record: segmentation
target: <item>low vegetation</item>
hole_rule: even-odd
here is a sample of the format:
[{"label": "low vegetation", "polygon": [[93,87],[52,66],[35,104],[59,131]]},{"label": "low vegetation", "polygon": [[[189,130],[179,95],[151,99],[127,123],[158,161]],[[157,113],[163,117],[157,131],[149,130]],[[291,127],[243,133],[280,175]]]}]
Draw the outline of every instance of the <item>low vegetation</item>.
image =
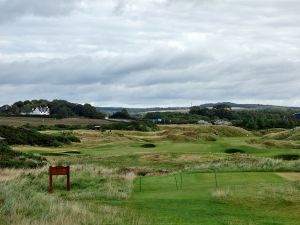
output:
[{"label": "low vegetation", "polygon": [[227,149],[223,152],[230,154],[239,153],[245,153],[245,151],[240,149]]},{"label": "low vegetation", "polygon": [[118,122],[105,125],[101,126],[101,130],[105,131],[106,130],[120,130],[137,131],[141,131],[145,132],[154,131],[158,130],[158,126],[149,121],[132,121],[130,122]]},{"label": "low vegetation", "polygon": [[12,150],[10,147],[4,144],[0,144],[0,168],[36,168],[44,166],[46,164],[46,160],[44,158],[32,154],[24,153]]},{"label": "low vegetation", "polygon": [[70,133],[63,133],[54,135],[43,134],[36,131],[21,127],[15,128],[17,127],[4,126],[0,126],[0,136],[4,137],[6,142],[10,145],[29,145],[48,146],[52,146],[56,147],[60,146],[64,144],[69,144],[72,142],[80,142],[80,139],[76,137]]},{"label": "low vegetation", "polygon": [[0,116],[0,125],[13,126],[17,127],[22,126],[27,126],[37,128],[38,130],[57,129],[72,129],[76,127],[80,129],[89,125],[98,125],[110,124],[111,122],[107,120],[100,119],[76,118],[65,118],[61,119],[40,117],[16,116]]}]

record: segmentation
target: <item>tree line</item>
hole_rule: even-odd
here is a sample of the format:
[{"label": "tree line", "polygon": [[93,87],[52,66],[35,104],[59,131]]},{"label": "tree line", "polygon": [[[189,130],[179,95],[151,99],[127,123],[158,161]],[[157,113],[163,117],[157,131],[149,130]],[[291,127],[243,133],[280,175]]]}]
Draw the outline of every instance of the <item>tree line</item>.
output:
[{"label": "tree line", "polygon": [[241,127],[248,129],[257,129],[280,128],[293,128],[300,125],[300,120],[295,118],[293,115],[297,112],[292,109],[269,109],[247,110],[232,110],[231,107],[225,104],[219,104],[210,109],[206,108],[196,107],[191,108],[189,113],[204,116],[211,120],[218,119],[222,119],[230,121],[235,125]]},{"label": "tree line", "polygon": [[157,123],[161,123],[172,124],[170,123],[181,124],[196,123],[200,120],[202,120],[213,123],[214,121],[221,120],[230,121],[233,125],[248,129],[254,130],[258,129],[281,128],[292,128],[300,126],[300,119],[295,118],[294,114],[298,112],[294,109],[255,109],[233,110],[229,105],[223,104],[218,104],[211,108],[205,108],[198,106],[191,107],[189,113],[167,112],[159,112],[147,113],[144,118],[146,119],[160,121]]},{"label": "tree line", "polygon": [[50,117],[57,118],[78,117],[82,117],[98,119],[103,119],[105,116],[105,114],[99,111],[93,106],[89,104],[78,104],[69,102],[65,100],[56,100],[50,101],[42,99],[40,100],[34,100],[18,101],[11,105],[5,105],[0,108],[0,115],[10,116],[19,115],[23,112],[29,111],[37,107],[44,107],[48,106],[50,110]]}]

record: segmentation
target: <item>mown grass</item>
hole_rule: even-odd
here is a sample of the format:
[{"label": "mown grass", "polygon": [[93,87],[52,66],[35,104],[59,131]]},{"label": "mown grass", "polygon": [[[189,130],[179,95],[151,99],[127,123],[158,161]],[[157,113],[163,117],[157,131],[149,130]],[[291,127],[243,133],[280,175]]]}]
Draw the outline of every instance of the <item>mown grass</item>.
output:
[{"label": "mown grass", "polygon": [[274,173],[217,173],[218,185],[217,189],[213,173],[188,173],[183,175],[183,188],[177,191],[174,176],[146,177],[142,178],[142,191],[139,190],[139,180],[136,181],[135,195],[126,203],[145,214],[155,219],[149,224],[199,224],[203,225],[220,224],[234,224],[238,225],[251,224],[288,224],[290,225],[299,223],[300,215],[296,213],[300,208],[300,190],[299,183],[285,181]]}]

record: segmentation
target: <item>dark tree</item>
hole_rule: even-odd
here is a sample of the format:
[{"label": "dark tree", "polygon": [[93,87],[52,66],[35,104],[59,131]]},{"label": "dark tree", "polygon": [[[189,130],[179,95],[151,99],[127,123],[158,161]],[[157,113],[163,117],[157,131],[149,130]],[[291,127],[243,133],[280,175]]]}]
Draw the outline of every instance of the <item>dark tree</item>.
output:
[{"label": "dark tree", "polygon": [[123,109],[119,112],[117,112],[113,114],[110,118],[117,119],[131,119],[131,117],[128,112],[127,109]]}]

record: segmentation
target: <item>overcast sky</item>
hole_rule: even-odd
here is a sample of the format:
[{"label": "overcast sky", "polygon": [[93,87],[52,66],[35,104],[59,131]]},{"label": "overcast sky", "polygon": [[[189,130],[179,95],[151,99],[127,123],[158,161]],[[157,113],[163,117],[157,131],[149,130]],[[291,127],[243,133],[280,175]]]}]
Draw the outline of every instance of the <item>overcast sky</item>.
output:
[{"label": "overcast sky", "polygon": [[161,106],[187,106],[210,102],[230,101],[241,103],[257,103],[300,106],[300,0],[41,0],[0,0],[0,105],[13,103],[18,100],[35,99],[64,99],[74,102],[83,103],[87,102],[99,106],[122,106],[126,107]]}]

